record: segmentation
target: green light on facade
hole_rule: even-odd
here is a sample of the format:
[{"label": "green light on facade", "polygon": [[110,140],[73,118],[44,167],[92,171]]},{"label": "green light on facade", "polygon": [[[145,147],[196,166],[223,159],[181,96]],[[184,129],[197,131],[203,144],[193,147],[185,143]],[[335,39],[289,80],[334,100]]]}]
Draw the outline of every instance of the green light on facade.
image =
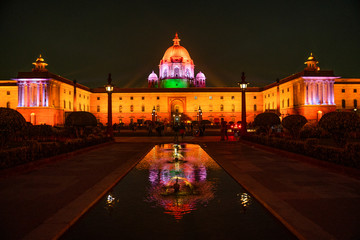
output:
[{"label": "green light on facade", "polygon": [[189,87],[188,82],[186,79],[165,79],[164,81],[163,79],[161,83],[163,88],[187,88]]}]

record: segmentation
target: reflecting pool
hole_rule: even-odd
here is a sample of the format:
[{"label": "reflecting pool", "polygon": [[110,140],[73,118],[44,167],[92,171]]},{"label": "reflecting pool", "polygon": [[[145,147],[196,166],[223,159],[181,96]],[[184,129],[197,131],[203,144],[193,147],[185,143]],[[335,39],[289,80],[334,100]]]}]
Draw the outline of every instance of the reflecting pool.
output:
[{"label": "reflecting pool", "polygon": [[291,233],[234,180],[198,145],[192,144],[167,144],[155,146],[137,166],[131,171],[126,176],[71,228],[60,239],[147,239],[277,239],[296,239]]}]

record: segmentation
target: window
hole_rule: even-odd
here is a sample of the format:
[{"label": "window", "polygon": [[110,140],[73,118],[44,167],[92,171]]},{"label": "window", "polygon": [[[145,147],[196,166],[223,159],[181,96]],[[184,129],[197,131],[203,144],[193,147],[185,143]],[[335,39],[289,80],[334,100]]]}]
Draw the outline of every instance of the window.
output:
[{"label": "window", "polygon": [[143,96],[142,99],[143,100],[146,98]]},{"label": "window", "polygon": [[122,97],[119,97],[119,100],[122,100]]},{"label": "window", "polygon": [[265,97],[266,99],[266,94]]},{"label": "window", "polygon": [[133,96],[132,97],[131,95],[130,100],[133,100]]},{"label": "window", "polygon": [[71,101],[69,101],[69,108],[71,111]]},{"label": "window", "polygon": [[270,103],[268,103],[268,109],[270,109]]},{"label": "window", "polygon": [[272,109],[276,109],[274,107],[274,102],[272,102]]},{"label": "window", "polygon": [[288,97],[287,102],[287,107],[291,106],[290,105],[290,99]]},{"label": "window", "polygon": [[346,102],[343,98],[342,101],[342,108],[346,108]]},{"label": "window", "polygon": [[197,100],[197,96],[194,96],[194,99]]},{"label": "window", "polygon": [[354,102],[354,108],[357,108],[357,100],[355,98],[353,102]]},{"label": "window", "polygon": [[209,99],[212,100],[212,96],[209,96]]},{"label": "window", "polygon": [[84,100],[86,98],[85,94],[84,96]]},{"label": "window", "polygon": [[257,97],[255,96],[252,98],[257,99]]},{"label": "window", "polygon": [[268,97],[270,97],[270,94],[268,94]]},{"label": "window", "polygon": [[282,89],[282,93],[284,93],[284,89]]},{"label": "window", "polygon": [[63,101],[64,105],[64,110],[66,107],[66,101],[65,100]]},{"label": "window", "polygon": [[69,95],[71,95],[71,91],[69,91]]},{"label": "window", "polygon": [[157,96],[157,100],[161,99],[159,98],[161,97]]},{"label": "window", "polygon": [[10,108],[10,102],[7,102],[6,106],[8,107],[6,108]]},{"label": "window", "polygon": [[224,97],[222,96],[220,96],[220,99],[224,99]]},{"label": "window", "polygon": [[79,110],[82,111],[81,104],[79,104]]},{"label": "window", "polygon": [[142,105],[142,112],[145,112],[145,107],[146,106]]},{"label": "window", "polygon": [[89,96],[87,96],[87,100],[89,100]]},{"label": "window", "polygon": [[232,104],[232,112],[235,112],[235,106],[236,105]]},{"label": "window", "polygon": [[289,88],[287,88],[287,92],[289,92]]},{"label": "window", "polygon": [[100,106],[98,104],[97,108],[97,112],[100,112]]},{"label": "window", "polygon": [[97,100],[100,100],[100,97],[97,97]]},{"label": "window", "polygon": [[235,96],[232,96],[231,99],[234,100],[235,98]]},{"label": "window", "polygon": [[224,105],[222,103],[220,106],[220,111],[224,111]]},{"label": "window", "polygon": [[7,91],[7,95],[10,95],[10,91]]},{"label": "window", "polygon": [[89,110],[89,105],[87,105],[87,110],[89,113],[90,108]]},{"label": "window", "polygon": [[341,93],[345,93],[345,89],[340,90],[343,92]]},{"label": "window", "polygon": [[254,104],[254,111],[257,111],[257,106],[258,105]]},{"label": "window", "polygon": [[120,105],[119,108],[119,113],[122,113],[122,105]]},{"label": "window", "polygon": [[134,110],[134,106],[132,104],[130,107],[130,112],[133,112]]},{"label": "window", "polygon": [[284,108],[284,98],[282,101],[282,108]]},{"label": "window", "polygon": [[213,110],[213,105],[210,104],[209,107],[209,111],[212,112]]},{"label": "window", "polygon": [[356,93],[357,93],[357,89],[353,89],[353,92]]},{"label": "window", "polygon": [[79,94],[80,99],[81,98],[81,94]]},{"label": "window", "polygon": [[157,105],[156,110],[158,112],[160,112],[160,105]]},{"label": "window", "polygon": [[66,89],[64,89],[64,93],[66,93]]}]

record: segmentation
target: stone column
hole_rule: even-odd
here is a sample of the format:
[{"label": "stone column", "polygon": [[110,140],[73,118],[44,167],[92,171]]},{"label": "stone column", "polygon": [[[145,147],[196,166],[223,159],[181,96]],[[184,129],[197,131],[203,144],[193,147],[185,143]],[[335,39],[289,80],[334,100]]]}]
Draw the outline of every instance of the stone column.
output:
[{"label": "stone column", "polygon": [[308,82],[304,82],[305,84],[305,92],[304,90],[305,94],[305,105],[308,105]]},{"label": "stone column", "polygon": [[36,100],[37,106],[38,108],[40,105],[40,83],[37,83],[36,88],[37,92],[36,97],[37,102]]},{"label": "stone column", "polygon": [[21,107],[22,101],[21,97],[22,95],[22,86],[19,82],[17,83],[18,87],[18,107]]},{"label": "stone column", "polygon": [[30,99],[31,97],[30,86],[31,88],[30,83],[25,84],[27,85],[27,96],[26,103],[26,107],[30,107]]},{"label": "stone column", "polygon": [[334,104],[334,82],[331,82],[330,85],[330,89],[331,101],[330,99],[331,104]]}]

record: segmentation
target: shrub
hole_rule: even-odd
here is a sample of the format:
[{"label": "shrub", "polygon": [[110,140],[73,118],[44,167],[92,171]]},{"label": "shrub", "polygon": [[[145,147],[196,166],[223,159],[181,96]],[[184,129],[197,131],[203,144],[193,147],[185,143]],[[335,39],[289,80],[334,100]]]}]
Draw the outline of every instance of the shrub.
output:
[{"label": "shrub", "polygon": [[10,138],[14,136],[17,131],[23,130],[26,125],[26,122],[24,118],[20,113],[15,110],[8,108],[0,108],[0,147],[4,146],[9,140]]},{"label": "shrub", "polygon": [[299,136],[300,131],[305,124],[307,123],[307,119],[303,116],[301,115],[289,115],[282,120],[282,126],[288,130],[293,138],[298,138]]},{"label": "shrub", "polygon": [[358,128],[360,128],[360,119],[358,115],[354,113],[350,112],[331,112],[326,114],[321,118],[319,122],[319,126],[330,133],[335,141],[339,146],[344,146],[346,142],[347,138],[350,133],[350,132],[354,131]]},{"label": "shrub", "polygon": [[265,129],[267,132],[269,136],[271,127],[275,126],[280,124],[280,118],[275,113],[271,113],[265,112],[266,113],[262,113],[256,116],[254,122],[254,126],[256,127]]}]

